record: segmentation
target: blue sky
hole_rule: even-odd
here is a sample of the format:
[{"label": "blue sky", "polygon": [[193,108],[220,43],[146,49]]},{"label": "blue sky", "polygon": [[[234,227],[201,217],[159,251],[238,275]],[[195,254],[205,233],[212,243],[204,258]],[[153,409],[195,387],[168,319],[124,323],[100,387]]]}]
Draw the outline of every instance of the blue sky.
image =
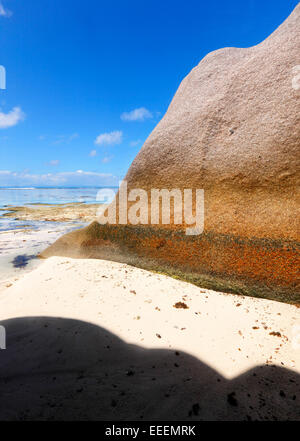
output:
[{"label": "blue sky", "polygon": [[298,0],[247,0],[241,1],[159,0],[0,0],[0,64],[6,68],[6,90],[0,90],[0,186],[114,185],[122,178],[144,142],[166,110],[181,81],[207,53],[225,46],[247,47],[259,43],[281,24],[297,4]]}]

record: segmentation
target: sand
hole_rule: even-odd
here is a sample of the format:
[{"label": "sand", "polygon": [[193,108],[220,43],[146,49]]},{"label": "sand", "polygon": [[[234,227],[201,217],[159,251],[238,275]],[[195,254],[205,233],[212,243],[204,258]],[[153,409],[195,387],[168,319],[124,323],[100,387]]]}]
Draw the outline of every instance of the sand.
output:
[{"label": "sand", "polygon": [[30,221],[38,220],[56,222],[76,221],[87,222],[95,221],[97,215],[97,211],[99,208],[100,204],[91,204],[75,202],[74,203],[60,204],[41,204],[39,203],[30,205],[16,206],[5,206],[5,208],[0,209],[0,216],[2,213],[2,219],[11,218],[18,220],[32,220]]},{"label": "sand", "polygon": [[57,239],[63,234],[78,228],[82,228],[85,224],[77,221],[61,222],[48,222],[40,220],[36,221],[28,220],[23,222],[19,222],[15,220],[9,220],[6,222],[0,217],[0,292],[20,278],[25,274],[33,270],[41,264],[41,260],[37,258],[38,254]]},{"label": "sand", "polygon": [[[40,262],[36,257],[42,251],[64,234],[76,229],[82,228],[95,219],[100,204],[78,203],[54,204],[35,204],[20,206],[7,205],[5,208],[0,208],[0,292],[27,273],[39,266]],[[17,267],[13,263],[16,258],[24,262],[24,265]]]},{"label": "sand", "polygon": [[205,290],[184,282],[123,264],[101,260],[87,260],[53,257],[44,262],[36,269],[0,293],[0,320],[7,333],[7,349],[0,351],[0,387],[1,401],[6,404],[0,408],[0,419],[39,419],[160,420],[235,420],[300,419],[300,309],[295,306],[272,301]]}]

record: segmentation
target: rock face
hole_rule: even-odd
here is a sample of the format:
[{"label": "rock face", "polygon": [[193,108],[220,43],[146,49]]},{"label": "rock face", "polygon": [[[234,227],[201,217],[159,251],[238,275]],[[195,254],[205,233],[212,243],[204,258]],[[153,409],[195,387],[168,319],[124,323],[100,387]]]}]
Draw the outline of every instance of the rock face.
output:
[{"label": "rock face", "polygon": [[219,288],[285,300],[300,301],[300,294],[296,291],[297,270],[299,264],[299,174],[300,140],[300,10],[299,4],[285,22],[268,38],[257,46],[246,48],[225,48],[208,54],[182,82],[166,114],[151,134],[132,164],[125,179],[129,189],[140,188],[148,192],[152,189],[204,189],[205,211],[204,233],[198,236],[185,236],[184,225],[105,225],[93,224],[82,231],[65,236],[43,253],[44,257],[55,254],[81,255],[122,260],[145,266],[178,272],[196,282]]}]

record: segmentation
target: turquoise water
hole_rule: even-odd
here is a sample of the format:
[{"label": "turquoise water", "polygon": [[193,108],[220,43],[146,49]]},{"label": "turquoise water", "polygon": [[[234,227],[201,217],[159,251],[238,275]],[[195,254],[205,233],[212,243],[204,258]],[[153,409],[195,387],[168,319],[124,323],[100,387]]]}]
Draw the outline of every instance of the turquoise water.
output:
[{"label": "turquoise water", "polygon": [[[76,202],[87,203],[103,203],[107,201],[97,198],[97,193],[104,187],[98,187],[90,188],[84,187],[80,188],[66,188],[59,187],[55,188],[0,188],[0,209],[8,205],[21,206],[38,203],[51,204],[59,204]],[[116,192],[117,188],[112,189]]]}]

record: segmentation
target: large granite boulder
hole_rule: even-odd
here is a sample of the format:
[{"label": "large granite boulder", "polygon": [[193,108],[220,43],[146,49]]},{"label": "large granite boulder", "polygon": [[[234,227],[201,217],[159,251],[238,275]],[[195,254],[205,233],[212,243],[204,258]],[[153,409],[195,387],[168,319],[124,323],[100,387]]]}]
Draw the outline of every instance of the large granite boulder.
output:
[{"label": "large granite boulder", "polygon": [[299,177],[300,139],[300,4],[285,22],[268,38],[256,46],[248,48],[224,48],[208,54],[182,82],[166,114],[151,134],[130,167],[126,177],[128,189],[139,188],[150,193],[151,189],[204,189],[205,213],[203,234],[191,236],[185,235],[185,224],[131,225],[101,225],[94,223],[85,229],[63,237],[43,253],[43,257],[57,254],[115,259],[176,274],[194,282],[219,289],[297,302],[300,298],[296,284],[299,261]]}]

